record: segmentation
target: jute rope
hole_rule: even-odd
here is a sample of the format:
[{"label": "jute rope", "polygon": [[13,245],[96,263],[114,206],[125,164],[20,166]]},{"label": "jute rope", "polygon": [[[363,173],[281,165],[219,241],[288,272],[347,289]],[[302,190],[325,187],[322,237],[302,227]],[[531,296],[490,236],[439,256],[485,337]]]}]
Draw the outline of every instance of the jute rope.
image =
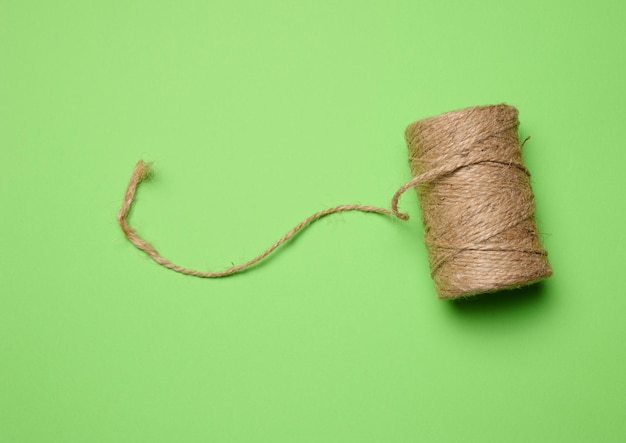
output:
[{"label": "jute rope", "polygon": [[422,212],[425,242],[428,250],[431,272],[437,292],[441,298],[452,298],[527,285],[549,277],[552,273],[545,250],[542,246],[534,219],[535,203],[529,180],[530,175],[522,161],[522,145],[518,137],[518,112],[515,107],[502,105],[474,107],[450,112],[413,123],[406,130],[410,169],[416,179],[444,167],[446,173],[437,175],[437,180],[415,181]]},{"label": "jute rope", "polygon": [[529,284],[550,276],[552,272],[540,241],[534,219],[534,200],[529,181],[529,174],[522,161],[521,148],[517,133],[518,121],[516,108],[504,105],[468,108],[419,121],[407,127],[406,136],[409,152],[409,162],[414,177],[398,189],[392,198],[391,209],[365,205],[340,205],[315,213],[299,223],[263,252],[246,262],[221,271],[206,272],[180,267],[162,256],[128,224],[128,217],[138,185],[150,174],[150,164],[140,160],[133,170],[117,219],[126,237],[159,264],[180,273],[207,278],[223,277],[242,271],[262,260],[312,222],[330,214],[349,211],[378,213],[408,220],[408,214],[398,211],[399,196],[414,186],[419,196],[432,276],[439,298],[453,298]]}]

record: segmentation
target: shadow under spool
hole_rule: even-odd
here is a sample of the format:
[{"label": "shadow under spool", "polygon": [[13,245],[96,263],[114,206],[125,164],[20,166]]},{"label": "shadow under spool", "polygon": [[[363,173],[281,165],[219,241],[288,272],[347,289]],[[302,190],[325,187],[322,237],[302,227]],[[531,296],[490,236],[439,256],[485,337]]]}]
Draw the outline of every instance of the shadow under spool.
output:
[{"label": "shadow under spool", "polygon": [[518,110],[512,106],[501,104],[467,108],[424,119],[411,124],[406,131],[410,167],[414,177],[428,172],[435,177],[415,186],[420,202],[424,232],[432,276],[438,296],[442,298],[454,298],[518,287],[534,283],[550,276],[552,272],[534,220],[535,205],[528,172],[522,161],[522,147],[518,135]]}]

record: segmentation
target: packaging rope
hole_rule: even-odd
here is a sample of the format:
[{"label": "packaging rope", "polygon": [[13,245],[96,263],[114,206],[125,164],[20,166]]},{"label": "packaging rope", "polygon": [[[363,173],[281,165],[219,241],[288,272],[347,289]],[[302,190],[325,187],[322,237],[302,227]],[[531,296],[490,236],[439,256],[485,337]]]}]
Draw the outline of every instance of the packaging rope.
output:
[{"label": "packaging rope", "polygon": [[304,219],[261,253],[244,263],[219,271],[199,271],[176,265],[164,257],[129,224],[128,218],[138,186],[150,174],[150,164],[140,160],[133,170],[118,217],[119,224],[128,240],[162,266],[183,274],[208,278],[225,277],[249,268],[266,257],[314,221],[334,213],[353,211],[378,213],[408,221],[409,215],[398,210],[400,196],[411,188],[415,188],[419,198],[432,278],[439,298],[456,298],[528,285],[548,277],[553,274],[534,219],[535,205],[527,169],[522,162],[522,144],[518,136],[518,110],[512,106],[501,104],[467,108],[420,120],[410,125],[405,134],[409,152],[409,163],[413,178],[399,188],[392,197],[390,209],[374,206],[350,204],[337,206],[320,211]]}]

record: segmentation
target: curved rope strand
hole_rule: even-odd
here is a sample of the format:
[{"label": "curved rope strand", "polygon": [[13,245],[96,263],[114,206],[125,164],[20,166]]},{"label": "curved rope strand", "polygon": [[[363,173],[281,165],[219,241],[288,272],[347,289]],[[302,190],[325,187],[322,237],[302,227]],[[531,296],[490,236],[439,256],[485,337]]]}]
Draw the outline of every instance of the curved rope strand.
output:
[{"label": "curved rope strand", "polygon": [[132,207],[138,185],[149,175],[151,164],[140,160],[135,167],[133,171],[127,187],[122,205],[117,217],[120,226],[124,234],[131,243],[144,252],[160,265],[183,274],[207,278],[217,278],[231,275],[244,270],[262,260],[312,222],[328,215],[341,212],[356,211],[395,216],[403,220],[408,220],[408,214],[400,213],[397,208],[397,201],[400,195],[412,186],[415,178],[411,180],[401,188],[394,197],[395,201],[393,210],[373,206],[352,204],[335,206],[318,212],[301,221],[273,244],[255,257],[245,262],[222,271],[206,272],[185,268],[173,263],[158,253],[156,249],[147,241],[140,236],[130,225],[128,221],[128,215]]}]

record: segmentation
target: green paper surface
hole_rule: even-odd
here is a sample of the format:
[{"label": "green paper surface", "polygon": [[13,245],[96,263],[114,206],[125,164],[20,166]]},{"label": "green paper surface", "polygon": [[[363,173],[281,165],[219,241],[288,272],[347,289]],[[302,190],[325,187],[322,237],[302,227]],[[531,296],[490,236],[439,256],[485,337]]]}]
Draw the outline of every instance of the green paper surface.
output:
[{"label": "green paper surface", "polygon": [[[0,442],[41,442],[626,442],[626,221],[623,126],[626,116],[626,3],[615,1],[317,1],[0,1]],[[254,257],[307,215],[337,204],[356,203],[388,207],[393,192],[410,177],[403,129],[415,120],[458,108],[504,102],[520,109],[521,136],[533,136],[523,149],[537,203],[536,219],[555,274],[543,284],[459,303],[437,300],[430,277],[416,194],[407,192],[400,205],[412,215],[407,223],[376,215],[349,213],[325,217],[251,271],[226,279],[206,280],[180,275],[157,265],[124,238],[115,219],[131,170],[140,158],[155,162],[153,179],[141,186],[130,223],[164,255],[179,265],[205,270],[219,270]]]}]

